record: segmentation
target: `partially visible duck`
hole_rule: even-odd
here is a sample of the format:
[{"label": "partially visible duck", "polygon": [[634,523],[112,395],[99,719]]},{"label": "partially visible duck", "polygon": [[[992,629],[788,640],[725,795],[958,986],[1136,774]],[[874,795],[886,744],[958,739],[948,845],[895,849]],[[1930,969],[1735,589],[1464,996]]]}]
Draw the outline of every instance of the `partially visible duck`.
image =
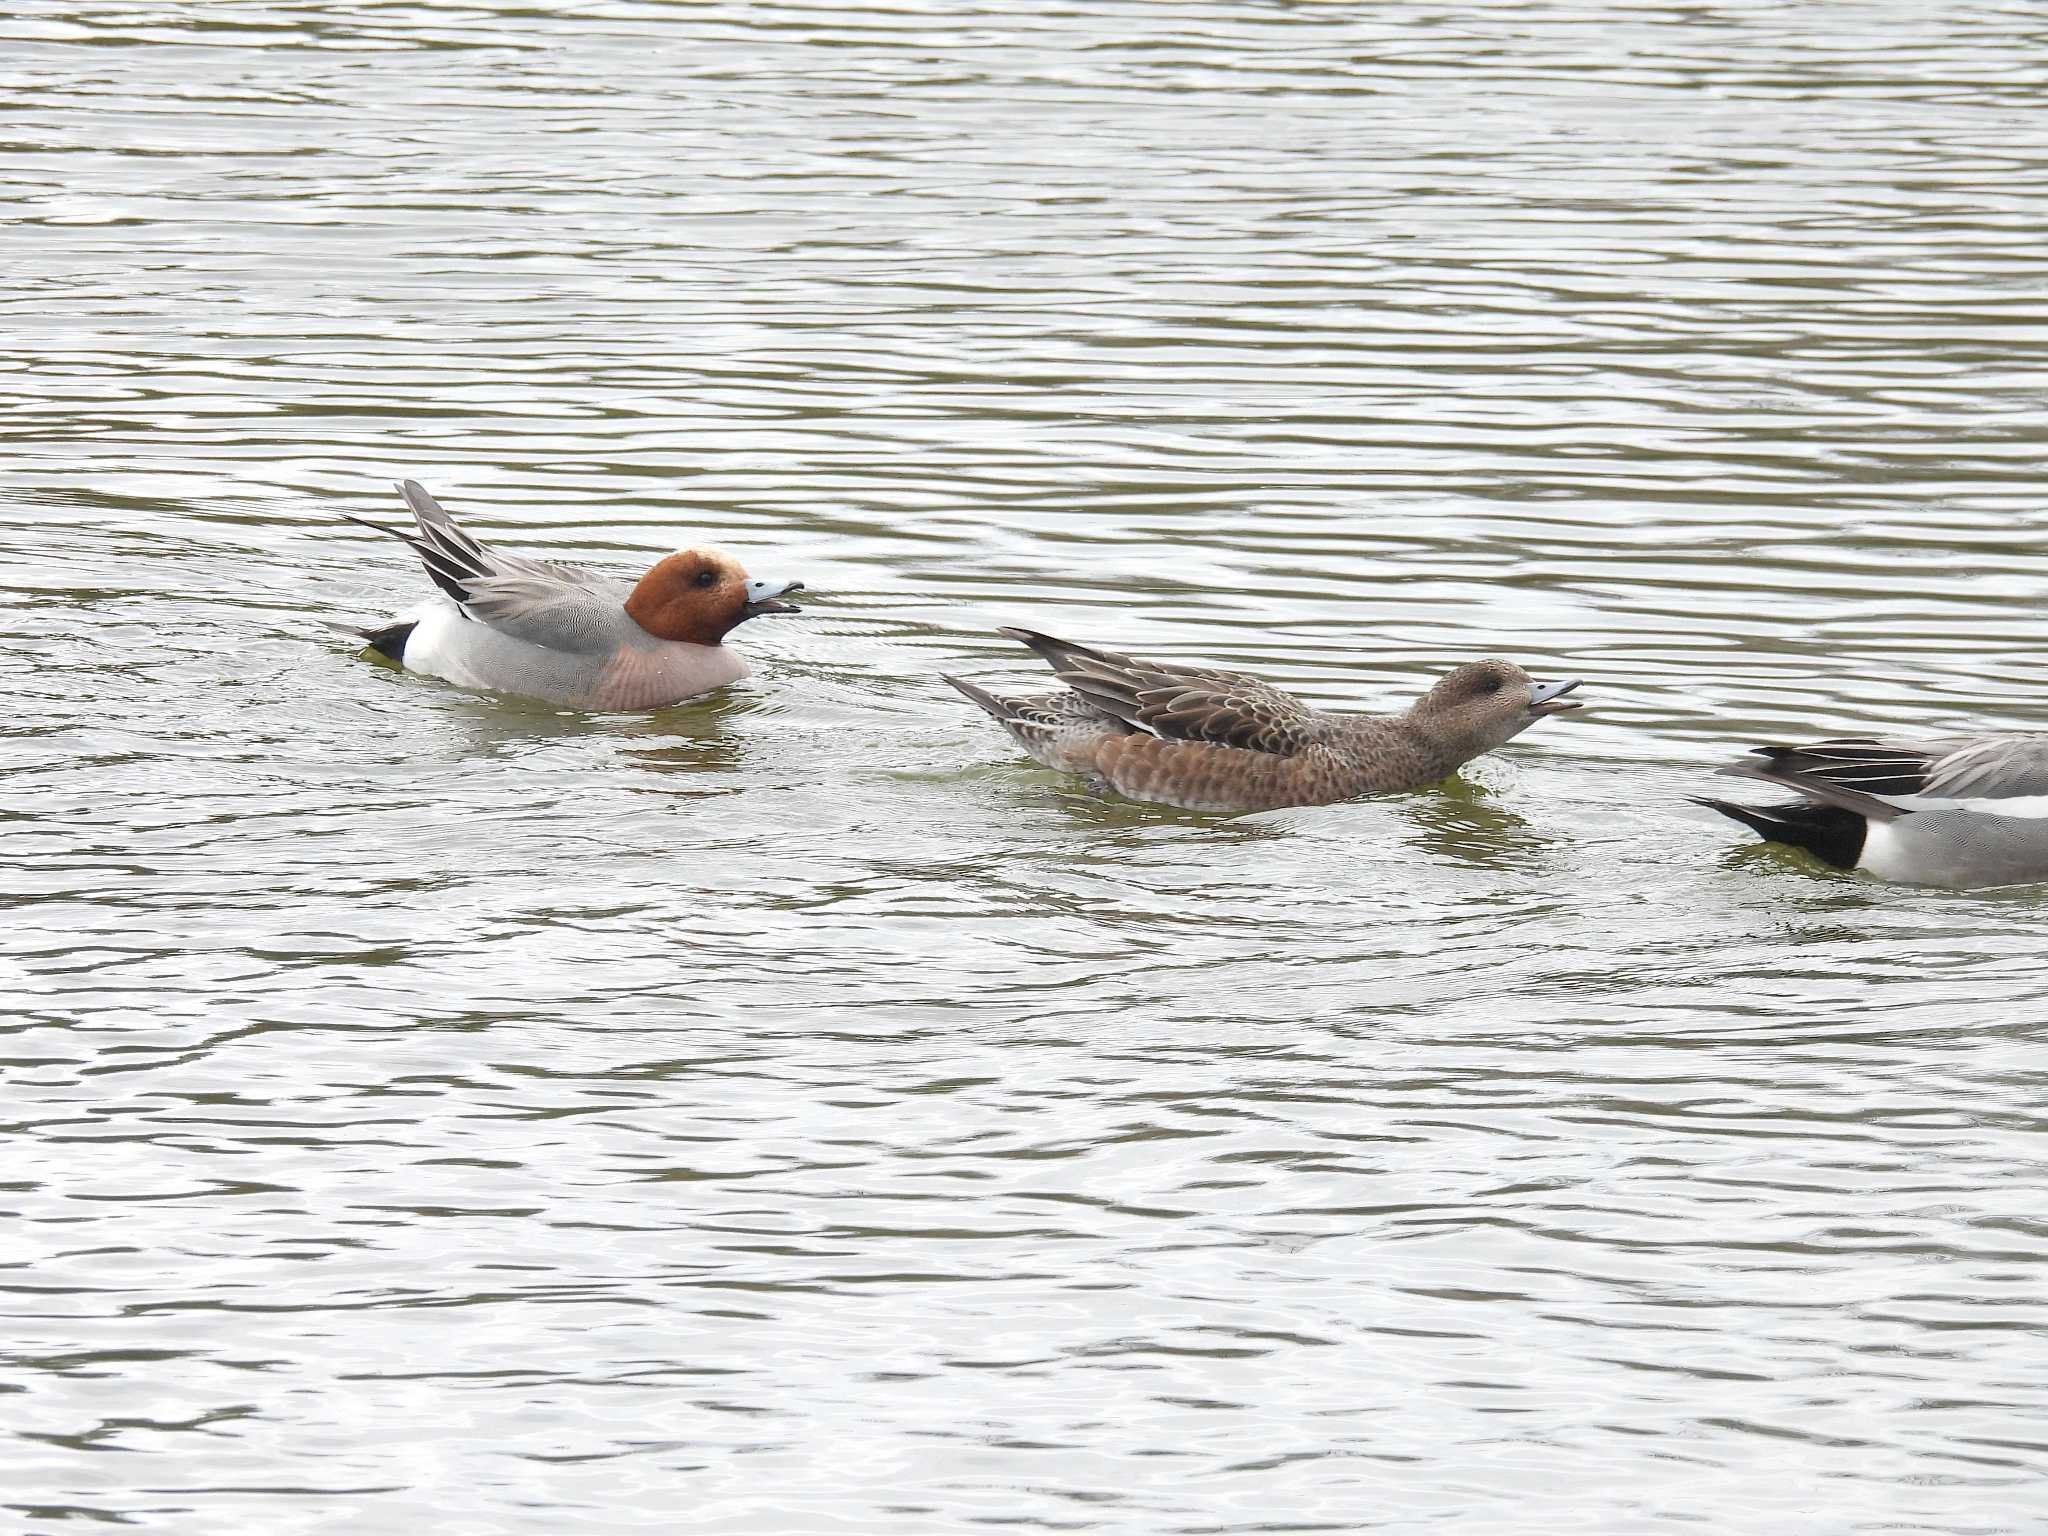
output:
[{"label": "partially visible duck", "polygon": [[465,686],[495,690],[577,708],[619,710],[656,709],[712,690],[749,675],[746,660],[722,643],[732,628],[757,615],[800,611],[781,595],[802,589],[799,581],[751,579],[735,560],[713,549],[686,549],[662,558],[634,583],[581,568],[493,551],[468,536],[420,485],[408,479],[398,487],[417,521],[417,535],[353,518],[349,519],[403,540],[417,554],[443,596],[384,625],[356,631],[378,652],[414,671]]},{"label": "partially visible duck", "polygon": [[1021,698],[998,696],[955,677],[946,680],[997,720],[1035,761],[1081,775],[1126,797],[1194,810],[1238,812],[1334,802],[1368,794],[1410,790],[1437,783],[1469,760],[1501,745],[1545,716],[1578,706],[1563,696],[1579,686],[1578,680],[1537,683],[1513,663],[1493,659],[1461,665],[1442,677],[1424,697],[1400,716],[1362,716],[1322,712],[1255,678],[1225,671],[1151,663],[1015,627],[998,631],[1030,648],[1049,664],[1068,692]]},{"label": "partially visible duck", "polygon": [[1764,745],[1721,771],[1789,789],[1803,798],[1763,808],[1702,796],[1694,801],[1735,819],[1768,840],[1804,849],[1839,869],[1856,870],[1887,880],[1961,888],[2048,880],[2048,737],[2031,733],[1949,738],[1920,743],[1872,738],[1840,738],[1803,746]]}]

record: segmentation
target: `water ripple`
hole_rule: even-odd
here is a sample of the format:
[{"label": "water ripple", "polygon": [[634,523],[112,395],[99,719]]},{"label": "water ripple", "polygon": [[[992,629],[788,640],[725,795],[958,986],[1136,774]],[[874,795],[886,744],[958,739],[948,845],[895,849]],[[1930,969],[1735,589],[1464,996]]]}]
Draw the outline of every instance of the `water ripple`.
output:
[{"label": "water ripple", "polygon": [[[1736,743],[1833,727],[2038,726],[2040,244],[2048,145],[2035,111],[2048,28],[2014,5],[1308,7],[1241,0],[1060,9],[237,0],[203,7],[24,0],[0,19],[0,190],[14,226],[0,521],[12,701],[0,762],[0,1092],[8,1512],[170,1530],[673,1531],[1055,1531],[2026,1532],[2046,1518],[2039,894],[1887,890],[1754,846],[1683,803]],[[1259,671],[1327,705],[1384,705],[1451,660],[1500,652],[1584,674],[1592,705],[1428,794],[1222,821],[1107,803],[1023,762],[936,678],[1029,673],[992,627],[1014,621]],[[744,632],[760,676],[727,697],[633,719],[494,704],[354,658],[317,624],[412,602],[417,578],[339,513],[389,517],[396,475],[422,477],[488,537],[626,569],[698,530],[811,583],[805,619]]]}]

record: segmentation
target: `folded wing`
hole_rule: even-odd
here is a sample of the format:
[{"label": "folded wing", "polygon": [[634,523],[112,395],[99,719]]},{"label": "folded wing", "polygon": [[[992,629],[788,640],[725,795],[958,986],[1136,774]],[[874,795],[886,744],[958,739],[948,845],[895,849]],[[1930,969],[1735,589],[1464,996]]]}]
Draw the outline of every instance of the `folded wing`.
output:
[{"label": "folded wing", "polygon": [[1875,738],[1843,738],[1801,746],[1763,746],[1752,749],[1764,762],[1742,761],[1729,771],[1785,785],[1824,801],[1869,814],[1881,806],[1884,820],[1906,812],[1941,809],[1969,809],[1991,814],[2032,817],[2048,813],[2048,736],[2002,735],[1913,743]]},{"label": "folded wing", "polygon": [[999,631],[1038,653],[1064,683],[1094,709],[1129,726],[1169,740],[1215,743],[1289,758],[1330,738],[1333,722],[1289,694],[1255,678],[1220,670],[1166,666],[1069,642],[1019,627]]},{"label": "folded wing", "polygon": [[1990,802],[1983,808],[1997,813],[1999,801],[2048,800],[2048,737],[2015,734],[1974,738],[1958,744],[1944,744],[1949,748],[1929,765],[1921,794],[1931,798]]},{"label": "folded wing", "polygon": [[578,566],[540,560],[491,549],[463,531],[433,497],[416,482],[407,479],[398,486],[417,522],[418,534],[365,523],[402,539],[419,557],[431,579],[469,617],[531,644],[573,650],[602,645],[616,625],[628,587],[625,583]]}]

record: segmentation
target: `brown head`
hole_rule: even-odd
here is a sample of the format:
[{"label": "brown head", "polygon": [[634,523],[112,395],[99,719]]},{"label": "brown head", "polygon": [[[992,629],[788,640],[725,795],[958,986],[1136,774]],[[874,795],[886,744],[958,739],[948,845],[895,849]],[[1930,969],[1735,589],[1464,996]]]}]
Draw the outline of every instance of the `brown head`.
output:
[{"label": "brown head", "polygon": [[645,631],[658,639],[716,646],[733,627],[759,614],[799,612],[797,604],[779,600],[782,594],[803,589],[801,582],[749,578],[738,562],[717,550],[687,549],[665,557],[646,572],[623,605],[628,616]]},{"label": "brown head", "polygon": [[1462,665],[1445,675],[1408,713],[1407,719],[1437,740],[1475,757],[1506,742],[1545,716],[1579,707],[1577,701],[1562,697],[1580,686],[1578,679],[1537,684],[1521,668],[1505,660],[1491,659]]}]

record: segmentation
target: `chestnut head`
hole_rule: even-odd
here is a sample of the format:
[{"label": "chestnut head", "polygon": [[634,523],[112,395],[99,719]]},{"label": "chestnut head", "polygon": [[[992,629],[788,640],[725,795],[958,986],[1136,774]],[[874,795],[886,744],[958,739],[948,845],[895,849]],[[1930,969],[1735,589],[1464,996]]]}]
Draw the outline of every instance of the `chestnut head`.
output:
[{"label": "chestnut head", "polygon": [[798,604],[783,600],[784,594],[804,589],[800,581],[751,578],[735,559],[714,549],[683,549],[660,560],[640,579],[624,604],[626,614],[647,633],[659,639],[715,646],[737,625],[762,614],[799,612]]}]

